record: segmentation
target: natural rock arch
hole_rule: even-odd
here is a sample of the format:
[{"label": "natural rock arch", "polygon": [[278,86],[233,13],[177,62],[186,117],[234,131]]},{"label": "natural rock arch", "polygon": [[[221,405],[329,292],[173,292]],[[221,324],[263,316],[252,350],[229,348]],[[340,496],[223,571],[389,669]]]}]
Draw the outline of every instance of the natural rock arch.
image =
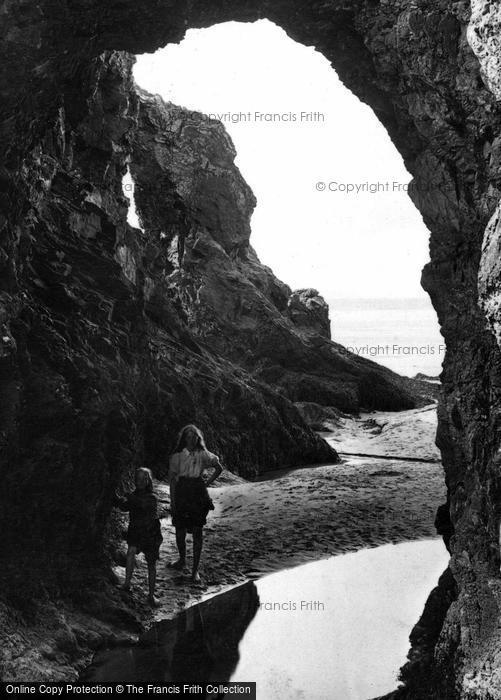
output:
[{"label": "natural rock arch", "polygon": [[[438,440],[443,456],[449,508],[441,512],[441,527],[451,533],[451,568],[459,594],[447,614],[438,639],[423,620],[429,637],[421,658],[424,664],[435,647],[432,668],[413,668],[425,672],[431,684],[426,697],[481,697],[499,697],[501,681],[492,670],[501,644],[497,623],[500,599],[498,524],[500,491],[498,460],[500,352],[495,339],[478,304],[478,274],[482,274],[484,306],[495,329],[497,320],[497,226],[491,226],[485,269],[480,269],[483,232],[500,199],[501,108],[482,78],[479,62],[468,43],[469,2],[446,0],[367,0],[320,2],[167,2],[159,1],[100,3],[96,1],[37,4],[28,1],[6,3],[1,92],[4,165],[1,174],[0,202],[3,208],[0,262],[7,321],[17,315],[19,280],[29,257],[30,239],[37,227],[32,215],[44,194],[44,181],[62,200],[76,183],[60,176],[55,186],[52,178],[64,158],[79,170],[92,152],[94,178],[106,189],[118,188],[127,149],[126,136],[132,116],[120,80],[130,78],[130,58],[118,52],[142,53],[181,39],[188,27],[204,27],[227,20],[249,21],[266,18],[283,27],[294,40],[316,47],[330,61],[347,87],[374,110],[396,145],[415,180],[411,195],[430,230],[430,263],[423,272],[423,283],[436,308],[447,347],[443,376],[444,395],[440,405]],[[487,2],[474,1],[476,27],[469,30],[492,89],[497,92],[496,67],[500,61],[494,37],[496,10],[481,14]],[[12,375],[1,378],[8,409],[17,404],[16,368],[13,364]],[[118,415],[104,428],[111,450],[118,431],[128,430]],[[99,188],[80,196],[99,208]],[[452,595],[450,580],[437,595],[445,612],[444,598]],[[3,357],[8,357],[17,338],[16,333],[2,346]],[[107,510],[105,506],[95,521],[97,539]],[[110,142],[119,143],[122,151],[109,160]],[[99,131],[103,120],[107,120],[107,131]],[[91,212],[85,226],[93,226]],[[65,418],[58,410],[54,420]],[[28,321],[18,316],[18,326]],[[65,226],[64,216],[56,225]]]}]

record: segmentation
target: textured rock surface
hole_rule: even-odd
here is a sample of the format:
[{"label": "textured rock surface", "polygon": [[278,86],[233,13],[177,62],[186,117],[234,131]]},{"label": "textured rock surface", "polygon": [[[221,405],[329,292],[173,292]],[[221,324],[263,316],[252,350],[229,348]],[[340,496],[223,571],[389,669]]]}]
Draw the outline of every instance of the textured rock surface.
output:
[{"label": "textured rock surface", "polygon": [[405,380],[388,370],[348,352],[340,345],[328,341],[328,306],[313,289],[293,293],[260,262],[249,243],[251,214],[255,205],[255,198],[234,164],[235,152],[233,145],[222,125],[195,112],[184,110],[140,91],[139,121],[130,158],[131,174],[136,184],[135,201],[148,240],[150,263],[144,281],[148,313],[161,317],[163,304],[176,309],[191,334],[219,357],[224,357],[294,401],[315,401],[350,411],[362,408],[397,410],[416,405],[414,396],[420,392],[427,398],[418,399],[418,403],[429,401],[428,386]]},{"label": "textured rock surface", "polygon": [[501,99],[501,9],[498,3],[484,0],[471,0],[471,16],[467,32],[468,40],[480,62],[484,79],[495,96]]},{"label": "textured rock surface", "polygon": [[288,301],[288,314],[292,321],[299,329],[308,333],[312,332],[331,340],[331,325],[329,317],[329,309],[327,304],[317,290],[310,288],[292,291]]},{"label": "textured rock surface", "polygon": [[[87,99],[74,106],[72,116],[62,110],[42,141],[26,155],[22,177],[9,183],[9,202],[16,192],[16,209],[10,209],[2,240],[7,271],[2,277],[0,316],[2,335],[0,366],[1,495],[0,528],[3,534],[1,578],[3,598],[26,611],[28,601],[62,593],[75,597],[87,613],[102,617],[115,611],[117,624],[128,622],[103,575],[107,542],[115,536],[114,520],[109,521],[112,493],[140,463],[163,472],[179,426],[194,420],[205,430],[208,441],[230,469],[247,476],[283,465],[336,461],[338,455],[306,425],[292,402],[217,352],[191,330],[190,324],[162,284],[170,268],[170,241],[153,230],[143,233],[126,223],[127,202],[122,193],[122,182],[138,122],[139,101],[131,87],[131,57],[116,53],[98,58],[81,77],[80,89]],[[11,679],[24,676],[22,633],[16,644],[4,640],[0,672]],[[195,212],[186,210],[174,191],[187,183],[179,179],[162,202],[174,225],[196,226]],[[240,241],[240,231],[231,228],[239,213],[226,206],[214,229]],[[95,611],[81,597],[81,579],[106,590]],[[78,657],[80,645],[73,643],[73,656],[65,656],[61,666]],[[2,636],[14,624],[2,619]],[[41,672],[41,664],[33,663],[33,673]],[[203,157],[217,159],[217,149]]]},{"label": "textured rock surface", "polygon": [[[188,27],[207,26],[226,20],[251,20],[266,17],[280,25],[296,40],[314,46],[330,60],[347,86],[372,108],[387,129],[414,178],[412,196],[431,232],[430,261],[422,278],[437,311],[447,346],[438,433],[449,494],[451,569],[458,597],[449,607],[438,635],[428,635],[429,653],[420,652],[431,681],[426,698],[500,698],[499,676],[501,580],[499,570],[499,518],[500,352],[493,329],[498,321],[496,252],[498,227],[492,226],[482,259],[483,233],[500,199],[501,109],[491,90],[498,92],[499,66],[497,3],[474,1],[474,18],[467,0],[339,0],[303,2],[298,0],[171,3],[149,0],[114,3],[7,0],[2,7],[2,57],[0,83],[3,166],[0,176],[0,276],[2,287],[2,452],[3,468],[3,493],[14,494],[5,511],[10,532],[27,527],[25,503],[37,502],[32,532],[42,531],[52,553],[72,536],[78,544],[84,522],[98,546],[107,510],[105,494],[126,460],[135,463],[143,449],[157,455],[168,437],[154,426],[185,417],[162,413],[161,406],[207,402],[218,412],[228,395],[248,400],[249,375],[237,372],[219,384],[220,370],[173,313],[168,320],[171,337],[164,339],[160,323],[150,349],[156,365],[160,357],[163,380],[145,382],[144,324],[154,322],[142,313],[128,277],[117,274],[116,243],[132,235],[123,223],[125,203],[118,192],[128,147],[132,107],[120,87],[127,59],[114,51],[143,52],[180,39]],[[288,404],[272,395],[245,408],[257,425],[269,416],[270,403],[278,424]],[[264,458],[264,443],[238,444],[233,447],[245,463]],[[61,483],[61,473],[67,485],[51,521],[60,525],[52,531],[43,516],[54,505],[48,493]],[[290,459],[291,439],[285,425],[276,452]],[[418,684],[408,673],[406,697],[423,697]],[[72,500],[76,492],[87,505],[75,520]],[[67,435],[82,434],[80,446],[68,448]],[[194,377],[206,375],[207,384],[193,388]],[[482,281],[482,309],[478,306],[478,273]],[[222,427],[207,421],[211,438]],[[159,395],[158,407],[149,414],[144,411]],[[299,423],[294,423],[305,440],[313,440]]]}]

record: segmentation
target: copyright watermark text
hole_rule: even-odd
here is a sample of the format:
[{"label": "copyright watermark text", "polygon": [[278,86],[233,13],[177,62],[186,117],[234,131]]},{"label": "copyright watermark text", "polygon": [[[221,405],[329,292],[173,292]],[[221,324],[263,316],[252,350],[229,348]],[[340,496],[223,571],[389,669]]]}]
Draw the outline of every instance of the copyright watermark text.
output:
[{"label": "copyright watermark text", "polygon": [[421,356],[444,355],[446,348],[445,344],[406,345],[394,344],[378,344],[376,345],[367,344],[363,345],[345,345],[346,349],[351,352],[360,356],[378,357],[379,356],[398,356],[402,357],[411,356]]},{"label": "copyright watermark text", "polygon": [[352,195],[388,193],[406,193],[411,190],[415,192],[430,192],[434,190],[441,189],[436,184],[422,185],[415,182],[403,182],[395,180],[367,181],[356,182],[348,181],[332,180],[334,181],[317,181],[315,184],[315,190],[319,192],[327,192]]}]

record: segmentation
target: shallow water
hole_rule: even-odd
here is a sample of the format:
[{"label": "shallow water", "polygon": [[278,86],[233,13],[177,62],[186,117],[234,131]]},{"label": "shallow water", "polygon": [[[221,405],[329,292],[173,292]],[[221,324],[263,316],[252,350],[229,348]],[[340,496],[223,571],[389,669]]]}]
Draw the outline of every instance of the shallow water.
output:
[{"label": "shallow water", "polygon": [[[260,606],[240,645],[240,661],[233,675],[233,680],[253,680],[257,681],[258,696],[267,700],[291,698],[342,700],[367,700],[395,689],[399,668],[404,663],[409,646],[409,633],[423,611],[426,598],[447,565],[448,554],[441,540],[426,540],[395,545],[387,545],[331,558],[265,577],[257,583]],[[273,609],[273,602],[285,604],[282,609]]]},{"label": "shallow water", "polygon": [[234,681],[256,681],[258,700],[367,700],[396,688],[398,670],[405,661],[409,633],[421,614],[427,597],[447,564],[448,556],[442,541],[437,539],[383,546],[335,557],[276,573],[235,588],[182,612],[176,619],[159,623],[143,636],[137,646],[100,653],[84,675],[86,681],[154,682],[196,683]]}]

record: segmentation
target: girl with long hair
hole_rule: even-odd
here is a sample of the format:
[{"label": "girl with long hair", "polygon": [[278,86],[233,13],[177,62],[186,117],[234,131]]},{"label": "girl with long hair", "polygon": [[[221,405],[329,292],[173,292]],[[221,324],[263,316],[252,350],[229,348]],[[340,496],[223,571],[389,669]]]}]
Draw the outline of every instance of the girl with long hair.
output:
[{"label": "girl with long hair", "polygon": [[[198,571],[203,543],[203,530],[209,510],[214,508],[206,488],[222,473],[222,467],[218,457],[207,449],[202,431],[194,425],[189,424],[180,431],[175,449],[169,460],[169,482],[170,486],[172,521],[176,530],[176,542],[180,558],[170,566],[181,571],[185,567],[186,557],[186,532],[191,533],[193,537],[193,553],[192,582],[201,582]],[[206,482],[203,477],[205,470],[210,468],[214,469]]]}]

